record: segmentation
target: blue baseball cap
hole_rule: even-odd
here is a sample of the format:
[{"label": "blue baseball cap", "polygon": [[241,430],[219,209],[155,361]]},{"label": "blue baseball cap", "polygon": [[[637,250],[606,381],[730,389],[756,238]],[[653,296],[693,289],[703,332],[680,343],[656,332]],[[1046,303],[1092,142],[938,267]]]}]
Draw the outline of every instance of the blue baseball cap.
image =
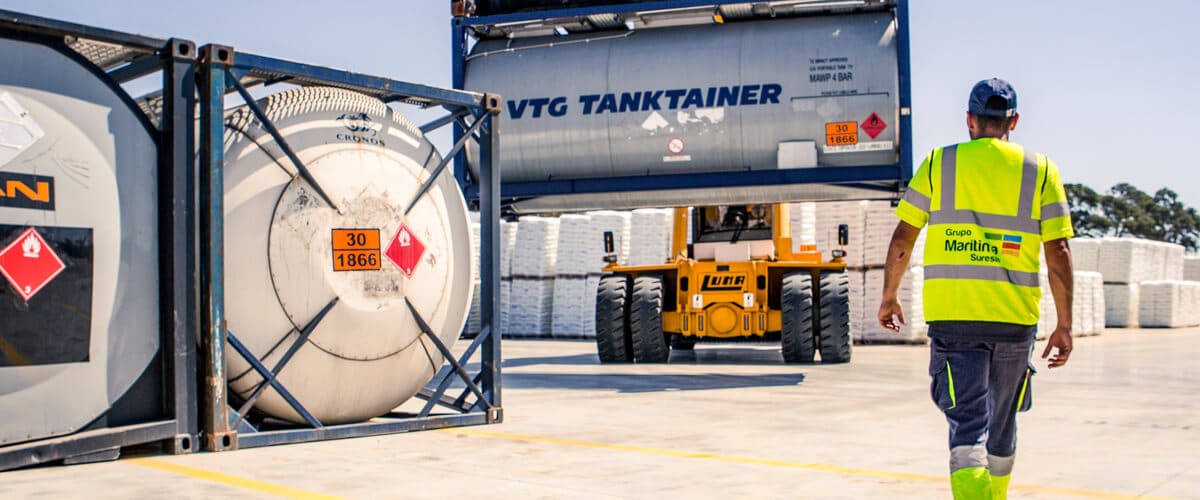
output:
[{"label": "blue baseball cap", "polygon": [[[1009,83],[999,78],[992,78],[987,80],[983,80],[975,84],[970,94],[968,105],[968,111],[972,114],[979,116],[1010,117],[1015,113],[1017,106],[1017,97],[1015,91]],[[988,101],[995,97],[1002,99],[1006,103],[999,107],[994,104],[988,107]]]}]

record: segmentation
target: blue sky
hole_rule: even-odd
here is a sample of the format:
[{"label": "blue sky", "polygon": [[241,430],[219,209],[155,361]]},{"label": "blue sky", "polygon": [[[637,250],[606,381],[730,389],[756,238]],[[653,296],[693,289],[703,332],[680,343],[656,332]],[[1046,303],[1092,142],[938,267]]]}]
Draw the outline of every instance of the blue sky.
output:
[{"label": "blue sky", "polygon": [[[1118,182],[1130,182],[1148,192],[1167,185],[1192,205],[1200,207],[1200,139],[1200,56],[1186,48],[1195,43],[1193,23],[1200,17],[1200,3],[1182,0],[1069,2],[1064,0],[1016,0],[1001,2],[954,0],[913,0],[911,10],[915,150],[919,158],[933,147],[966,139],[964,114],[968,89],[975,81],[996,75],[1011,81],[1018,93],[1022,120],[1012,138],[1054,158],[1067,182],[1081,182],[1103,190]],[[440,86],[450,85],[449,40],[450,0],[323,2],[308,0],[208,0],[201,2],[130,0],[1,0],[2,8],[126,31],[226,44],[242,50]]]}]

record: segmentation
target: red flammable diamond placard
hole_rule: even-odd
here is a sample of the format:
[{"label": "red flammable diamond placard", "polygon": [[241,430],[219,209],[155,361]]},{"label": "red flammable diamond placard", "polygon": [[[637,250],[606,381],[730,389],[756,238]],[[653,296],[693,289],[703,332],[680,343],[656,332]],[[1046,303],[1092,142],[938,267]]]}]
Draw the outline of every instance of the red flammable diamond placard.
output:
[{"label": "red flammable diamond placard", "polygon": [[0,252],[0,271],[26,302],[65,269],[65,265],[36,230],[31,226]]},{"label": "red flammable diamond placard", "polygon": [[407,277],[411,278],[425,251],[424,246],[409,229],[406,225],[402,224],[386,250],[385,254]]},{"label": "red flammable diamond placard", "polygon": [[888,125],[874,112],[859,126],[865,132],[873,139],[877,137]]}]

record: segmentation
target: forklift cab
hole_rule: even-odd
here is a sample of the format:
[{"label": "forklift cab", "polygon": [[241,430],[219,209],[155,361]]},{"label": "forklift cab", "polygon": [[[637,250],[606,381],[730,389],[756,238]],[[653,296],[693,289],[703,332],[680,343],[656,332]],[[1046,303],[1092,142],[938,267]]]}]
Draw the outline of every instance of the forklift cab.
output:
[{"label": "forklift cab", "polygon": [[693,208],[691,220],[692,235],[688,253],[690,258],[699,261],[727,261],[738,262],[754,260],[769,260],[776,257],[775,244],[778,229],[774,223],[775,211],[772,205],[747,205],[703,206]]}]

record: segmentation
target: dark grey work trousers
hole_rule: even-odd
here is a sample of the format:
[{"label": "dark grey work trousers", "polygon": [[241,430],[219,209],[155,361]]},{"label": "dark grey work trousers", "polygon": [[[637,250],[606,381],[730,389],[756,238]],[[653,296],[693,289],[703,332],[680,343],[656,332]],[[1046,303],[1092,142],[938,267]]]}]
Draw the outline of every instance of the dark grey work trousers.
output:
[{"label": "dark grey work trousers", "polygon": [[995,336],[985,336],[987,340],[970,340],[960,325],[931,325],[931,353],[929,371],[931,378],[931,397],[945,415],[949,424],[950,472],[969,467],[987,467],[993,476],[1010,475],[1015,455],[1017,440],[1016,413],[1030,409],[1032,402],[1031,379],[1035,371],[1030,362],[1034,341],[1032,332],[1006,341],[997,341]]}]

